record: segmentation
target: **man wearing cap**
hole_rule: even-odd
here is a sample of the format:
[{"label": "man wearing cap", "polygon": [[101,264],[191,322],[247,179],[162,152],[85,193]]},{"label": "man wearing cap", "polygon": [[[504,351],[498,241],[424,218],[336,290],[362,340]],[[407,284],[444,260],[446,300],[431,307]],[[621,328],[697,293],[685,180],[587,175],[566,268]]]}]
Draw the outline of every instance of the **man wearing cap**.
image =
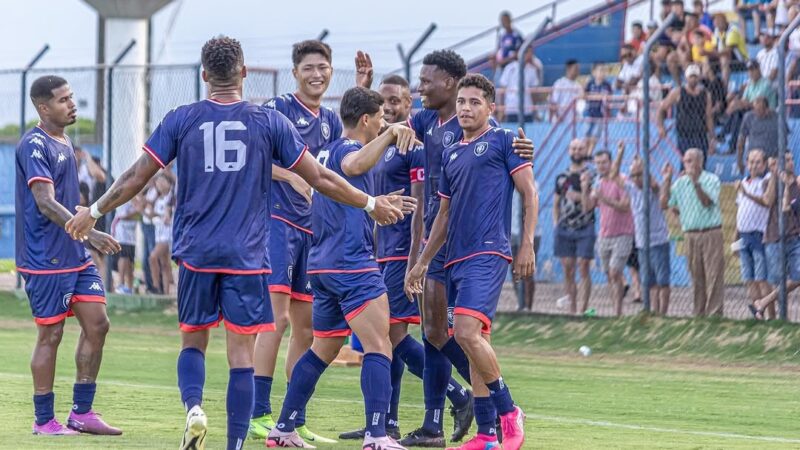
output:
[{"label": "man wearing cap", "polygon": [[672,90],[661,104],[657,116],[657,126],[662,139],[666,137],[665,116],[675,105],[675,127],[677,135],[677,145],[682,155],[690,148],[701,149],[704,160],[714,139],[714,133],[712,101],[709,93],[700,82],[701,69],[697,64],[689,64],[684,72],[685,84]]}]

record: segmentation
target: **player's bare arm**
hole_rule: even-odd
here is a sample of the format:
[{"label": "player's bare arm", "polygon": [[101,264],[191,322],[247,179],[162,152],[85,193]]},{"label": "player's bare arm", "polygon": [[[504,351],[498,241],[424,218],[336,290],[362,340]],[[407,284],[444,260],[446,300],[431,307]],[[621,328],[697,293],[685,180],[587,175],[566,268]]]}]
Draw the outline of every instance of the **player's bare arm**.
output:
[{"label": "player's bare arm", "polygon": [[[116,180],[109,190],[93,205],[101,215],[113,210],[129,201],[141,191],[152,177],[159,171],[160,167],[149,154],[142,154],[138,160]],[[78,207],[76,215],[67,221],[65,228],[73,239],[86,239],[88,233],[94,226],[97,219],[91,215],[91,208]]]},{"label": "player's bare arm", "polygon": [[439,210],[432,226],[428,242],[418,260],[412,269],[407,274],[404,285],[404,289],[409,299],[413,299],[413,295],[419,295],[423,293],[423,281],[427,272],[430,263],[446,241],[447,237],[447,231],[449,220],[449,199],[442,198],[440,204]]},{"label": "player's bare arm", "polygon": [[352,152],[345,156],[342,162],[342,170],[347,176],[352,177],[364,174],[374,167],[383,155],[386,149],[391,145],[395,143],[400,153],[404,154],[413,148],[415,139],[415,132],[409,128],[401,124],[392,125],[375,139],[364,146],[356,152]]},{"label": "player's bare arm", "polygon": [[534,235],[538,219],[539,203],[538,193],[535,187],[532,168],[528,167],[517,171],[512,175],[512,179],[517,190],[520,194],[522,199],[523,214],[523,225],[521,243],[518,253],[514,255],[513,272],[515,281],[529,277],[535,272]]},{"label": "player's bare arm", "polygon": [[[412,215],[409,257],[407,268],[407,272],[414,267],[419,257],[422,240],[422,236],[424,232],[424,221],[422,208],[416,208]],[[422,205],[424,201],[424,183],[411,183],[411,196],[417,199],[417,205]]]},{"label": "player's bare arm", "polygon": [[308,203],[311,203],[312,195],[312,190],[310,185],[306,181],[296,174],[291,171],[274,164],[272,166],[272,179],[289,183],[292,188],[298,193],[303,196]]}]

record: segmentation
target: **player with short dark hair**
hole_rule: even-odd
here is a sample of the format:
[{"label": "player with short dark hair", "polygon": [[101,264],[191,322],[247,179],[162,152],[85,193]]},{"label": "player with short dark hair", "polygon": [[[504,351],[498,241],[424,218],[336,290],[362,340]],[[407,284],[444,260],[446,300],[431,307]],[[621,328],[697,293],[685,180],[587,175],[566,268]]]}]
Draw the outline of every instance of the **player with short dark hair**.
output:
[{"label": "player with short dark hair", "polygon": [[444,151],[438,194],[442,199],[427,245],[405,280],[409,294],[422,294],[425,273],[441,247],[447,241],[445,269],[448,298],[454,303],[453,335],[471,360],[471,382],[475,396],[475,414],[479,434],[458,448],[464,450],[481,450],[499,447],[494,421],[499,413],[503,435],[503,449],[519,450],[524,442],[523,413],[513,402],[509,391],[502,378],[496,356],[489,342],[492,321],[507,272],[508,263],[512,260],[509,242],[511,224],[512,196],[515,187],[521,193],[524,208],[523,235],[520,249],[514,262],[515,280],[531,276],[534,269],[533,241],[538,211],[538,198],[535,190],[531,162],[515,154],[513,144],[515,137],[510,131],[490,126],[489,119],[494,110],[494,87],[488,79],[478,74],[470,74],[458,83],[458,121],[463,130],[463,138]]},{"label": "player with short dark hair", "polygon": [[[81,197],[74,146],[63,130],[75,122],[77,110],[69,84],[61,77],[46,75],[35,80],[31,86],[30,97],[40,118],[39,124],[24,134],[16,149],[16,268],[25,281],[25,288],[38,333],[31,361],[34,391],[35,420],[32,433],[42,435],[71,435],[81,433],[120,435],[120,430],[105,423],[92,409],[105,338],[109,328],[103,282],[91,257],[82,243],[71,240],[63,227],[72,216],[71,209],[80,203]],[[62,338],[65,319],[73,315],[77,316],[81,329],[75,357],[77,373],[73,391],[73,405],[65,427],[55,418],[53,388],[57,351]],[[104,254],[118,253],[120,246],[111,236],[92,229],[87,234],[87,242]]]},{"label": "player with short dark hair", "polygon": [[404,216],[399,207],[413,199],[397,196],[372,197],[354,188],[339,176],[316,163],[289,120],[279,113],[242,100],[243,80],[247,74],[239,42],[226,36],[208,40],[202,50],[203,78],[208,83],[208,99],[179,107],[167,114],[148,140],[143,154],[90,209],[82,208],[66,226],[73,238],[82,239],[100,216],[130,200],[157,172],[179,158],[177,199],[173,223],[173,259],[181,265],[178,289],[178,314],[181,330],[182,350],[178,359],[178,382],[187,417],[181,449],[203,449],[208,421],[201,407],[205,377],[205,353],[212,328],[223,319],[227,333],[227,355],[230,368],[227,398],[228,424],[228,449],[240,449],[246,436],[253,407],[253,354],[256,333],[275,329],[267,285],[270,269],[268,235],[270,208],[271,171],[274,163],[298,173],[320,193],[354,207],[364,208],[381,224],[394,223]]},{"label": "player with short dark hair", "polygon": [[[363,449],[403,449],[386,433],[386,419],[391,395],[390,370],[392,355],[392,345],[389,338],[389,307],[384,280],[374,254],[373,221],[359,209],[339,204],[315,194],[312,204],[313,246],[309,255],[308,271],[315,296],[313,314],[314,339],[311,347],[300,359],[294,369],[277,425],[270,431],[266,444],[270,447],[310,447],[296,431],[296,414],[306,406],[322,374],[337,355],[352,329],[358,336],[364,348],[361,383],[365,405],[366,425]],[[346,91],[341,101],[340,112],[345,129],[343,137],[321,150],[317,158],[321,164],[344,177],[352,185],[367,192],[376,192],[371,170],[392,144],[403,154],[414,147],[414,132],[402,124],[394,124],[381,134],[383,97],[378,93],[362,87],[355,87]]]}]

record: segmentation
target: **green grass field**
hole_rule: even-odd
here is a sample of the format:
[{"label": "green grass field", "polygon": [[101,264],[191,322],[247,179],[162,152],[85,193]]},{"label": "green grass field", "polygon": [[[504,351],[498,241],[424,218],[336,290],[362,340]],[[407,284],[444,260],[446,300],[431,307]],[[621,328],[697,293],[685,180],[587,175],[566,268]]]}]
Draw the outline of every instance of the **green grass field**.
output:
[{"label": "green grass field", "polygon": [[[494,331],[503,372],[516,400],[528,414],[526,448],[557,449],[639,448],[758,448],[800,448],[800,431],[795,420],[800,412],[800,386],[795,351],[799,329],[795,326],[637,318],[587,321],[532,316],[512,318],[500,317]],[[177,448],[182,430],[184,416],[176,386],[175,363],[179,340],[174,316],[157,312],[113,314],[95,406],[109,422],[123,428],[126,434],[117,438],[87,436],[44,438],[30,435],[32,417],[31,386],[28,363],[35,333],[26,302],[0,292],[0,384],[0,448],[148,448]],[[363,420],[358,368],[331,368],[325,373],[309,406],[309,422],[315,431],[330,436],[362,425]],[[205,409],[211,422],[207,449],[224,448],[225,419],[224,400],[227,373],[222,330],[216,330],[208,353]],[[63,419],[69,409],[74,368],[72,353],[79,328],[71,318],[62,344],[55,390],[58,416]],[[418,425],[422,415],[421,383],[407,373],[403,384],[401,426],[405,432]],[[273,399],[278,408],[285,383],[281,374],[277,374]],[[588,358],[580,357],[575,349],[581,343],[593,346],[594,354]],[[325,446],[320,448],[358,448],[359,443]],[[249,440],[247,448],[262,448],[263,443]],[[775,341],[764,347],[758,340]]]}]

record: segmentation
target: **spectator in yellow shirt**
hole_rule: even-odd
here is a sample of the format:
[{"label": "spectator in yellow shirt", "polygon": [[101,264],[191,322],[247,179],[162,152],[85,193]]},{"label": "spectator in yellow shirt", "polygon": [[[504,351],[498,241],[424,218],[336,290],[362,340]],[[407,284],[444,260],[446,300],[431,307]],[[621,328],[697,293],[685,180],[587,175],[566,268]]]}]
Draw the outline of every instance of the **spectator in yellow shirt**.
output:
[{"label": "spectator in yellow shirt", "polygon": [[713,35],[712,42],[714,49],[706,54],[713,61],[719,61],[721,66],[723,82],[727,85],[729,81],[732,63],[744,64],[749,58],[745,40],[738,28],[730,26],[725,15],[720,13],[714,15],[714,20],[715,29]]}]

